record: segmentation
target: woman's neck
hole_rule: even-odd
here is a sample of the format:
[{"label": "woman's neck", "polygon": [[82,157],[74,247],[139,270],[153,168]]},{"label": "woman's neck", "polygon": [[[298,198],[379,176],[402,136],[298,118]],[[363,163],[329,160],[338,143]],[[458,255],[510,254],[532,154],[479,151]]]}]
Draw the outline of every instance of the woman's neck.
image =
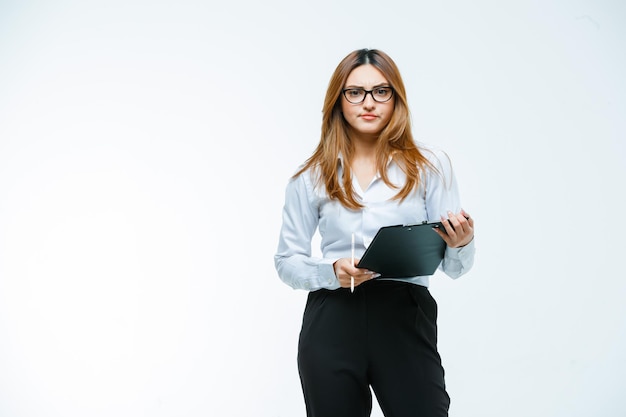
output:
[{"label": "woman's neck", "polygon": [[354,147],[353,150],[354,152],[353,159],[376,159],[376,151],[377,147],[376,144],[377,138],[363,137],[358,137],[353,140]]},{"label": "woman's neck", "polygon": [[350,164],[353,173],[356,177],[362,190],[365,191],[376,175],[377,171],[376,166],[376,145],[375,141],[370,141],[358,140],[354,142],[354,152]]}]

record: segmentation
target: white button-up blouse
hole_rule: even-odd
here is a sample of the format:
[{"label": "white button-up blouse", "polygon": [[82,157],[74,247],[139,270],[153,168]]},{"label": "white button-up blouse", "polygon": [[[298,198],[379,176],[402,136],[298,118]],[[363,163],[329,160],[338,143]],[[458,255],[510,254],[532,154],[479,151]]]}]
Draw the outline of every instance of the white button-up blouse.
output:
[{"label": "white button-up blouse", "polygon": [[[312,170],[307,171],[287,183],[278,247],[274,260],[279,277],[288,285],[295,289],[315,290],[323,288],[336,290],[340,286],[334,272],[333,263],[340,258],[349,258],[351,254],[351,238],[355,234],[355,258],[360,258],[380,228],[384,226],[441,221],[441,216],[448,217],[448,212],[458,213],[461,208],[458,188],[449,157],[443,151],[420,147],[421,151],[439,172],[428,168],[422,175],[420,184],[403,202],[391,199],[399,190],[387,186],[380,176],[376,176],[364,191],[354,176],[351,185],[364,207],[359,210],[347,209],[337,201],[329,199],[323,185],[318,186]],[[467,245],[460,248],[447,248],[439,269],[452,278],[456,278],[467,272],[472,266],[475,252],[474,239]],[[389,179],[393,184],[402,185],[406,175],[392,159],[387,166]],[[321,238],[321,258],[311,256],[311,242],[317,227]],[[430,276],[403,277],[401,280],[428,287]],[[340,178],[342,173],[343,160],[339,158]]]}]

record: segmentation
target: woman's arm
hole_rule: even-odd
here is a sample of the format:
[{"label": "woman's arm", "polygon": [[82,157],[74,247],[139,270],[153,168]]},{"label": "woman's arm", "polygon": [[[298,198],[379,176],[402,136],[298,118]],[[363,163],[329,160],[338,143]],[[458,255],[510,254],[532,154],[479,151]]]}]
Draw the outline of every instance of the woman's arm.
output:
[{"label": "woman's arm", "polygon": [[469,271],[473,264],[475,252],[474,239],[474,220],[461,207],[458,187],[449,156],[441,151],[432,151],[429,159],[439,172],[428,171],[425,192],[427,213],[430,221],[441,221],[444,226],[445,232],[435,229],[446,242],[447,246],[443,260],[439,268],[450,277],[457,278]]},{"label": "woman's arm", "polygon": [[321,288],[334,289],[339,288],[339,282],[335,275],[333,264],[336,260],[328,260],[311,256],[311,240],[317,228],[319,220],[318,207],[312,182],[307,171],[288,183],[286,190],[278,248],[274,258],[275,266],[279,276],[283,282],[295,289],[316,290]]}]

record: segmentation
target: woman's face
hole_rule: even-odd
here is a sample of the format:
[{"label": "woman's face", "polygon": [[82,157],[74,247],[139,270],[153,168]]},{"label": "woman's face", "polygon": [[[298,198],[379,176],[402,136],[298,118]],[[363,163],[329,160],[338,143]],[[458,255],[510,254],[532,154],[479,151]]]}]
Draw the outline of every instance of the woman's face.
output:
[{"label": "woman's face", "polygon": [[[353,129],[363,137],[372,136],[377,137],[390,120],[394,109],[395,98],[388,81],[378,69],[369,63],[353,69],[346,81],[344,88],[350,90],[342,94],[341,103],[344,118]],[[366,96],[362,102],[356,104],[350,103],[360,101],[364,91]]]}]

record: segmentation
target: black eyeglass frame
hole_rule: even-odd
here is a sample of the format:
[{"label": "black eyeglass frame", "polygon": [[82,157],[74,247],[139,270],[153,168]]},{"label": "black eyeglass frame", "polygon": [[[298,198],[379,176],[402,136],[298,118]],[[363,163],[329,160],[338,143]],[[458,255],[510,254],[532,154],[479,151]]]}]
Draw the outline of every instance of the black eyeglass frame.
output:
[{"label": "black eyeglass frame", "polygon": [[[364,102],[368,94],[369,94],[375,102],[380,103],[385,103],[391,100],[395,94],[395,90],[390,86],[380,86],[370,90],[366,90],[362,88],[346,88],[342,90],[343,95],[347,101],[351,104],[360,104]],[[377,100],[373,94],[373,90],[374,91],[381,88],[388,89],[392,92],[391,93],[388,99],[384,100]],[[355,102],[351,101],[348,97],[346,93],[349,91],[355,91],[353,90],[362,91],[365,93],[361,101]]]}]

